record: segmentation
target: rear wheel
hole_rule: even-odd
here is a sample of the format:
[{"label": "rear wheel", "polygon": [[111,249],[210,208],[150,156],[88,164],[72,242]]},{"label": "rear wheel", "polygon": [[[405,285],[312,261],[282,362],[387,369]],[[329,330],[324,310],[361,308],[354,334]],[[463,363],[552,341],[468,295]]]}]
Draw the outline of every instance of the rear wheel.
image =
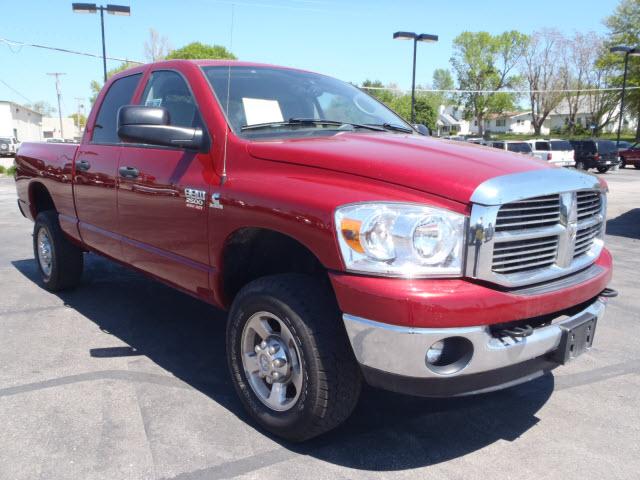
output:
[{"label": "rear wheel", "polygon": [[609,171],[610,167],[597,167],[597,171],[600,173],[605,173]]},{"label": "rear wheel", "polygon": [[66,238],[59,225],[57,212],[49,210],[38,214],[34,225],[33,242],[34,254],[40,275],[45,288],[50,291],[57,291],[77,286],[80,281],[83,269],[83,251],[72,243]]},{"label": "rear wheel", "polygon": [[640,163],[635,163],[634,166],[635,169],[640,169]]},{"label": "rear wheel", "polygon": [[349,417],[357,402],[361,387],[360,370],[352,351],[332,292],[319,281],[304,275],[285,274],[266,277],[252,282],[243,288],[233,302],[227,326],[227,356],[235,389],[248,412],[265,429],[290,441],[303,441],[332,429]]}]

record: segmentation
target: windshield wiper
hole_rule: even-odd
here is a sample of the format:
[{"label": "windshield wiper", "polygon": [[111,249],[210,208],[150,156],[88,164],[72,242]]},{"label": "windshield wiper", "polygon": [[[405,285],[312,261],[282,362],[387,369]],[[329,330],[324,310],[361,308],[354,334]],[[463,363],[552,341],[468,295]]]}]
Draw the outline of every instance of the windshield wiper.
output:
[{"label": "windshield wiper", "polygon": [[257,124],[245,125],[241,127],[241,131],[283,127],[307,125],[330,125],[339,127],[348,126],[355,128],[363,128],[376,131],[385,131],[384,127],[380,125],[367,125],[333,120],[306,118],[291,118],[287,121],[280,121]]},{"label": "windshield wiper", "polygon": [[406,133],[412,133],[415,131],[409,127],[405,127],[400,125],[388,123],[383,123],[381,124],[371,124],[371,126],[373,126],[387,130],[396,131]]}]

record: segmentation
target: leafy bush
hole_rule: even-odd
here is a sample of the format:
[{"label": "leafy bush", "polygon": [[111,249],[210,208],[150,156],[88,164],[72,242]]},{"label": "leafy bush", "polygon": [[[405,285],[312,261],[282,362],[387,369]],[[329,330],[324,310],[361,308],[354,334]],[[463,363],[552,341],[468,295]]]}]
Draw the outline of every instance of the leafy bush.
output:
[{"label": "leafy bush", "polygon": [[6,174],[12,176],[14,176],[16,172],[16,167],[14,166],[10,166],[10,167],[6,169]]},{"label": "leafy bush", "polygon": [[5,172],[5,167],[1,165],[0,166],[0,174],[6,173]]}]

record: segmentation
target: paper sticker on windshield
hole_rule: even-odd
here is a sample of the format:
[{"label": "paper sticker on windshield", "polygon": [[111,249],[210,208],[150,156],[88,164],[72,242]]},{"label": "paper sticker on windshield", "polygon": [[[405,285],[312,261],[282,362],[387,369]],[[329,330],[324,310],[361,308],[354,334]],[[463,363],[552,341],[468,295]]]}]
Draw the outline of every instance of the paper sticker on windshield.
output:
[{"label": "paper sticker on windshield", "polygon": [[278,100],[274,100],[251,98],[245,98],[242,99],[244,108],[247,125],[251,125],[284,121]]},{"label": "paper sticker on windshield", "polygon": [[153,99],[149,99],[145,102],[145,106],[156,107],[161,107],[162,102],[162,98],[151,98]]}]

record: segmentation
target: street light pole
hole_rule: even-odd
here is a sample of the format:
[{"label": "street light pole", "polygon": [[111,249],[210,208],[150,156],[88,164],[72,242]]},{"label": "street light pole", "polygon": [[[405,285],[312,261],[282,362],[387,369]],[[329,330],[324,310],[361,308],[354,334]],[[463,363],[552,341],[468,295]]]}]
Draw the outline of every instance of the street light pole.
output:
[{"label": "street light pole", "polygon": [[104,22],[104,9],[101,5],[100,9],[101,29],[102,46],[103,60],[103,67],[104,83],[106,84],[107,80],[107,76],[106,55],[105,37]]},{"label": "street light pole", "polygon": [[624,64],[623,83],[621,95],[620,107],[617,133],[616,148],[619,148],[620,139],[622,122],[624,111],[624,107],[626,87],[627,76],[628,68],[628,62],[629,56],[636,56],[640,55],[640,50],[637,46],[635,48],[623,46],[616,46],[609,49],[611,53],[623,52],[625,56],[624,59]]},{"label": "street light pole", "polygon": [[413,42],[413,66],[412,81],[411,104],[411,120],[412,124],[415,123],[415,89],[416,67],[417,41],[417,36]]},{"label": "street light pole", "polygon": [[72,10],[76,13],[96,13],[99,9],[100,13],[102,46],[103,60],[103,71],[104,81],[106,84],[107,78],[106,49],[104,22],[104,14],[105,10],[108,14],[117,15],[130,16],[130,7],[118,5],[108,4],[105,6],[100,6],[90,3],[72,3]]},{"label": "street light pole", "polygon": [[411,101],[411,124],[415,123],[415,89],[416,67],[417,45],[418,41],[427,42],[438,42],[438,36],[430,34],[417,34],[413,32],[408,32],[400,31],[393,34],[393,39],[409,40],[413,40],[413,63],[412,78]]}]

